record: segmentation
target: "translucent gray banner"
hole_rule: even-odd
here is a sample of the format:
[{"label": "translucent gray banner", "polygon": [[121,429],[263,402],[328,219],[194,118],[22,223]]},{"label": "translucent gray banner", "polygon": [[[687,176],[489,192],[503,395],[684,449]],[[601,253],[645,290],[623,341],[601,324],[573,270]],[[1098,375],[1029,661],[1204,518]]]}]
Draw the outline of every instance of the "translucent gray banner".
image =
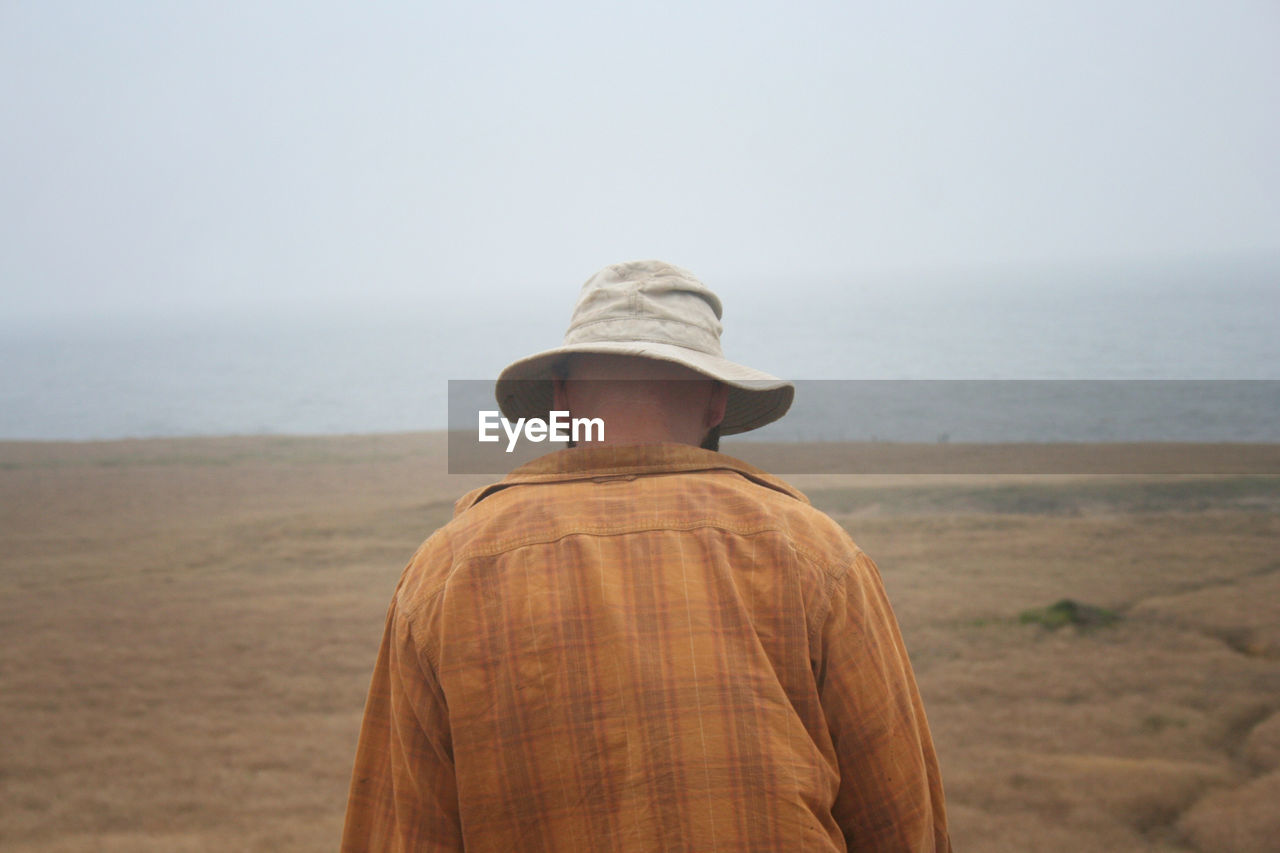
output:
[{"label": "translucent gray banner", "polygon": [[[1280,473],[1280,380],[798,380],[793,406],[785,418],[752,433],[724,438],[720,449],[780,475],[817,473],[876,474],[962,473],[1199,474]],[[449,472],[503,474],[524,461],[567,446],[555,434],[572,435],[574,417],[543,412],[546,429],[530,420],[521,425],[503,419],[493,398],[493,380],[450,380],[449,385]],[[596,425],[579,424],[579,444],[595,439]],[[548,389],[533,384],[530,396],[550,399]]]}]

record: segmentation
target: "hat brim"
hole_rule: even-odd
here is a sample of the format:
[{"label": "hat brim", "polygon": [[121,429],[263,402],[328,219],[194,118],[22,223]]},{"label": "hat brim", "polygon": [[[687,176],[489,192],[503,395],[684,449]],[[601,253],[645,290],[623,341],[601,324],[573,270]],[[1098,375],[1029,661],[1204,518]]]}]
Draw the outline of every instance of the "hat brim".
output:
[{"label": "hat brim", "polygon": [[763,372],[699,351],[664,343],[650,342],[592,342],[566,345],[532,355],[514,362],[502,371],[495,386],[495,396],[504,416],[511,421],[520,418],[548,418],[553,402],[553,366],[568,355],[578,353],[611,354],[648,358],[682,365],[728,386],[726,413],[720,428],[721,435],[738,434],[759,428],[782,417],[790,407],[794,396],[794,384]]}]

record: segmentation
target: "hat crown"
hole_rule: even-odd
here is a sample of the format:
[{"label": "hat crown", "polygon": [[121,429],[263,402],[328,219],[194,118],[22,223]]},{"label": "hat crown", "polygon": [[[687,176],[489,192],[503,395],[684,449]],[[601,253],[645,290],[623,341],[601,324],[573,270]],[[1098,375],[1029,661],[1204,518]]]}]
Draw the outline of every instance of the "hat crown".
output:
[{"label": "hat crown", "polygon": [[720,344],[722,307],[719,298],[687,270],[661,261],[646,260],[612,265],[593,275],[582,287],[562,346],[532,355],[511,364],[502,371],[495,386],[495,397],[507,419],[546,417],[554,402],[553,381],[566,355],[599,354],[646,358],[679,364],[729,387],[721,434],[730,435],[758,428],[783,416],[792,402],[795,386],[786,381],[724,358]]},{"label": "hat crown", "polygon": [[606,267],[584,283],[564,339],[565,345],[616,342],[647,342],[674,345],[719,357],[723,355],[720,342],[722,306],[718,297],[687,270],[664,262],[651,260],[617,264]]}]

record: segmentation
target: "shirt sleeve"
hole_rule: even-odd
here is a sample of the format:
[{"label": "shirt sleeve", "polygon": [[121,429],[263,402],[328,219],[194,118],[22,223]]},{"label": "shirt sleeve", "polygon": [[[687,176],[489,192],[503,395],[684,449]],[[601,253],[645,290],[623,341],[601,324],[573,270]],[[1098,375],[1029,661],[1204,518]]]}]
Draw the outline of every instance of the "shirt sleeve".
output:
[{"label": "shirt sleeve", "polygon": [[823,624],[816,671],[821,702],[838,760],[840,783],[833,812],[851,851],[950,851],[943,796],[936,755],[911,665],[875,563],[860,551],[846,573],[835,581],[829,613]]},{"label": "shirt sleeve", "polygon": [[394,599],[388,611],[385,629],[365,709],[352,778],[342,846],[344,853],[371,851],[450,851],[463,850],[448,715],[444,696],[431,667],[415,643],[410,623]]}]

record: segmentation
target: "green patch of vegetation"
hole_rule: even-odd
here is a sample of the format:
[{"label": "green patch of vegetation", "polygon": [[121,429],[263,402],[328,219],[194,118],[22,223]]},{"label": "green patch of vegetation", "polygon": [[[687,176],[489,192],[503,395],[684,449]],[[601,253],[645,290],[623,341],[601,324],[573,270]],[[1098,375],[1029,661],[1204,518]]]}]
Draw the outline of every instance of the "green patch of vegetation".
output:
[{"label": "green patch of vegetation", "polygon": [[1073,625],[1085,628],[1103,627],[1112,624],[1120,619],[1119,615],[1112,611],[1103,608],[1085,604],[1069,599],[1063,599],[1047,607],[1024,610],[1019,617],[1020,624],[1038,624],[1049,629],[1055,629],[1068,625]]}]

